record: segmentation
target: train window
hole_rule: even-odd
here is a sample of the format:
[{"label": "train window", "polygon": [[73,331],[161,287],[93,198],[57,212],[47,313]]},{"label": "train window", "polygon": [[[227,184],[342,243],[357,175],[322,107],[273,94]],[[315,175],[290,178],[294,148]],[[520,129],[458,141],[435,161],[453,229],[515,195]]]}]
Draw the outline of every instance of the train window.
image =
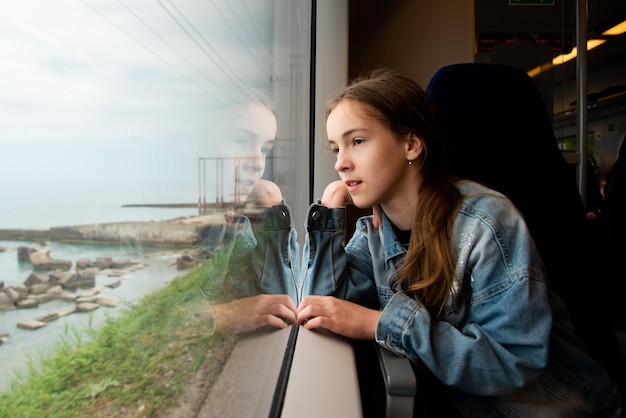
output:
[{"label": "train window", "polygon": [[[0,40],[3,63],[0,69],[0,201],[0,415],[14,416],[17,404],[26,415],[112,415],[114,411],[150,415],[176,405],[176,397],[191,386],[205,395],[228,359],[237,333],[257,327],[246,322],[245,303],[262,293],[285,293],[296,299],[294,264],[273,244],[287,242],[297,251],[293,214],[303,216],[309,203],[308,176],[311,2],[303,0],[184,0],[56,1],[35,0],[30,2],[8,1],[0,4]],[[264,365],[266,351],[251,347],[235,373],[244,373],[249,362]],[[280,354],[266,365],[280,369],[285,333],[268,343]],[[265,389],[254,386],[247,400],[259,398]],[[278,376],[275,368],[263,376]],[[197,399],[186,408],[199,408]]]}]

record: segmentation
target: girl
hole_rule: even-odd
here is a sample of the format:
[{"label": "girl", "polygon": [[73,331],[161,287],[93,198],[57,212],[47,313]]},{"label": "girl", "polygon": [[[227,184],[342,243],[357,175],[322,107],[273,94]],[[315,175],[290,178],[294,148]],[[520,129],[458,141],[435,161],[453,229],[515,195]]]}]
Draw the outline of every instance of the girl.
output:
[{"label": "girl", "polygon": [[[434,377],[464,416],[620,416],[621,400],[607,373],[586,354],[584,348],[574,334],[561,301],[547,290],[544,268],[521,216],[506,197],[477,183],[454,178],[445,170],[444,143],[436,125],[436,112],[422,89],[409,78],[393,71],[376,71],[370,76],[356,81],[330,101],[325,116],[330,147],[337,156],[335,167],[341,179],[328,185],[319,203],[311,206],[307,219],[307,236],[303,257],[304,298],[298,308],[297,320],[308,329],[321,328],[355,339],[370,339],[397,354],[408,357],[418,370]],[[354,235],[344,249],[345,205],[349,201],[362,208],[375,207],[374,216],[359,219]]]}]

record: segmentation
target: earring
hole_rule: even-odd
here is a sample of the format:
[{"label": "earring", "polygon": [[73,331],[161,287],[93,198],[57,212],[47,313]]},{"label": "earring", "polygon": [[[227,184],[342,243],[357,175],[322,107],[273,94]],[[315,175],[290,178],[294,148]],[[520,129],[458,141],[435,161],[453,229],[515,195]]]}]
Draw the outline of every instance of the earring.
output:
[{"label": "earring", "polygon": [[410,166],[412,163],[412,161],[409,160],[408,163]]}]

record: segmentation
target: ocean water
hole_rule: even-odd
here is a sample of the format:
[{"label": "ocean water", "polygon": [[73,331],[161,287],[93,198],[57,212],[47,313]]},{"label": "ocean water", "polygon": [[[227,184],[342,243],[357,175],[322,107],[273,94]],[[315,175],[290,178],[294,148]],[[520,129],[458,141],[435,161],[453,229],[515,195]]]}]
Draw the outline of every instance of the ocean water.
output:
[{"label": "ocean water", "polygon": [[197,185],[192,182],[139,182],[135,181],[110,183],[94,182],[34,182],[0,181],[0,228],[47,228],[55,226],[62,226],[125,221],[145,221],[169,219],[181,216],[189,216],[197,214],[197,208],[188,208],[123,207],[125,205],[139,204],[198,203],[198,194]]},{"label": "ocean water", "polygon": [[[111,290],[105,286],[118,279],[104,274],[96,275],[96,286],[105,288],[105,293],[118,299],[118,308],[102,307],[90,314],[73,314],[48,323],[45,327],[32,331],[16,328],[19,321],[38,318],[62,306],[67,306],[67,302],[57,301],[46,302],[34,309],[23,309],[12,311],[0,311],[0,334],[9,333],[8,341],[0,346],[0,391],[7,390],[15,373],[22,373],[27,369],[29,361],[52,352],[55,344],[68,327],[79,331],[89,325],[97,327],[108,316],[117,313],[125,303],[132,303],[148,293],[164,286],[180,273],[175,266],[176,258],[181,254],[142,246],[141,243],[112,245],[83,244],[54,242],[44,243],[0,240],[0,279],[6,287],[21,284],[34,271],[29,262],[18,262],[17,249],[21,246],[49,248],[51,258],[71,260],[73,269],[77,259],[105,256],[118,260],[133,260],[146,264],[145,268],[122,275],[122,285]],[[127,204],[192,203],[198,198],[193,185],[179,184],[124,183],[120,184],[35,183],[0,182],[0,228],[45,228],[61,226],[128,221],[156,221],[198,215],[197,208],[178,208],[122,207]]]}]

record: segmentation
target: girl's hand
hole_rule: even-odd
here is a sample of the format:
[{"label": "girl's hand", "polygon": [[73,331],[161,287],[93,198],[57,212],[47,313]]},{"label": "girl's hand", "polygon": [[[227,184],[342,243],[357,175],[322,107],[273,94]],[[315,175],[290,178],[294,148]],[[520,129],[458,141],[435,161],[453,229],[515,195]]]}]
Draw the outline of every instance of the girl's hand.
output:
[{"label": "girl's hand", "polygon": [[297,312],[297,321],[307,329],[323,328],[340,335],[355,339],[374,339],[378,320],[381,314],[379,310],[373,310],[354,303],[330,296],[307,296],[301,302]]},{"label": "girl's hand", "polygon": [[230,302],[212,305],[211,308],[217,329],[240,333],[253,330],[265,326],[269,326],[279,328],[284,328],[291,324],[296,323],[296,315],[297,309],[294,302],[288,295],[278,294],[261,294],[255,296],[237,299]]},{"label": "girl's hand", "polygon": [[248,201],[255,203],[259,207],[272,207],[281,204],[283,199],[281,190],[276,184],[268,180],[261,179],[257,184],[248,197]]},{"label": "girl's hand", "polygon": [[334,208],[345,207],[346,203],[350,203],[352,201],[346,186],[343,181],[338,180],[329,184],[325,189],[321,200],[321,204],[329,208]]},{"label": "girl's hand", "polygon": [[[321,204],[329,208],[335,208],[344,207],[348,203],[352,203],[351,197],[343,181],[338,180],[329,184],[325,189],[321,200]],[[379,204],[372,207],[373,217],[373,223],[374,227],[379,228],[382,222],[382,210]]]}]

